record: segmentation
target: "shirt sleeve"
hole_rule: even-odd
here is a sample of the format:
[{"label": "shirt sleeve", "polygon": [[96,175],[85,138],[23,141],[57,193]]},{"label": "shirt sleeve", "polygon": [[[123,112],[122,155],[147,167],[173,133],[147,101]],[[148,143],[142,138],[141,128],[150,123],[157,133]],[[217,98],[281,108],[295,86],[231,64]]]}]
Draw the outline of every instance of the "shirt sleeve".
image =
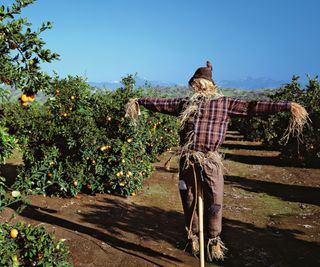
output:
[{"label": "shirt sleeve", "polygon": [[265,100],[257,101],[248,101],[243,99],[235,98],[230,98],[228,111],[230,116],[240,116],[255,115],[274,114],[278,112],[285,111],[290,111],[291,106],[291,102],[287,101],[269,101]]},{"label": "shirt sleeve", "polygon": [[139,104],[152,111],[158,112],[170,115],[177,116],[179,115],[181,110],[182,98],[174,98],[170,99],[162,98],[141,98],[137,100]]}]

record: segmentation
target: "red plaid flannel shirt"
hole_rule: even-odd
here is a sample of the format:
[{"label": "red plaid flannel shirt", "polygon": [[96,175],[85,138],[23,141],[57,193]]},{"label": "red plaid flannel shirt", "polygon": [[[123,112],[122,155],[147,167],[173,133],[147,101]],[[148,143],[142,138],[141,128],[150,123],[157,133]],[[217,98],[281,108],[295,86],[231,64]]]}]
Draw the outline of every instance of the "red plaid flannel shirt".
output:
[{"label": "red plaid flannel shirt", "polygon": [[[230,97],[221,97],[213,100],[201,100],[200,99],[194,121],[189,121],[184,125],[193,124],[194,137],[192,150],[204,152],[214,151],[218,149],[224,141],[230,116],[243,116],[252,115],[273,114],[280,111],[289,111],[291,106],[291,102],[285,101],[274,102],[270,101],[249,101],[242,99]],[[159,112],[175,116],[179,116],[188,102],[188,98],[175,98],[171,99],[159,98],[142,98],[138,100],[139,104],[150,110]]]}]

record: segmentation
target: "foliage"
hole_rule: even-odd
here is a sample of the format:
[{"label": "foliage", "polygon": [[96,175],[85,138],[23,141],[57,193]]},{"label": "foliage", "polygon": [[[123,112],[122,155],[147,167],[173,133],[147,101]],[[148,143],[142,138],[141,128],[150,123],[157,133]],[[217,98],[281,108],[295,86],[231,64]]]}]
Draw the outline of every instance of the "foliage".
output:
[{"label": "foliage", "polygon": [[54,239],[54,234],[48,233],[44,227],[37,227],[29,224],[27,225],[21,222],[20,222],[12,226],[7,223],[1,224],[0,233],[0,260],[1,266],[11,266],[15,267],[20,266],[60,266],[58,267],[67,266],[72,266],[67,260],[67,256],[69,252],[67,247],[63,239],[56,241]]},{"label": "foliage", "polygon": [[190,92],[189,88],[185,86],[173,86],[167,87],[159,86],[153,87],[150,85],[146,84],[146,86],[142,88],[142,94],[147,96],[154,97],[165,97],[169,98],[178,97],[186,97]]},{"label": "foliage", "polygon": [[124,87],[114,91],[101,91],[93,92],[85,81],[78,77],[69,77],[63,80],[55,79],[47,100],[44,105],[39,105],[36,101],[25,109],[14,103],[3,104],[0,113],[11,134],[15,134],[19,139],[19,144],[23,152],[24,165],[19,174],[15,185],[19,190],[38,194],[75,195],[81,191],[90,193],[103,192],[127,195],[133,194],[142,186],[142,182],[152,171],[151,162],[155,160],[158,154],[177,144],[177,121],[165,115],[157,114],[150,114],[143,109],[138,128],[133,126],[130,120],[125,117],[125,105],[131,97],[140,97],[141,92],[134,89],[134,77],[130,75],[123,79]]},{"label": "foliage", "polygon": [[[6,185],[6,179],[0,175],[0,211],[5,207],[10,205],[16,202],[23,200],[23,199],[19,191],[14,190],[10,188]],[[12,150],[16,147],[16,143],[15,138],[7,133],[7,129],[4,128],[0,126],[0,165],[5,163],[6,158],[10,156],[12,152]]]},{"label": "foliage", "polygon": [[9,100],[10,92],[10,90],[6,89],[0,87],[0,102],[4,102]]},{"label": "foliage", "polygon": [[58,59],[58,54],[52,52],[48,49],[44,48],[45,42],[39,37],[43,32],[52,27],[52,23],[48,22],[42,24],[38,31],[33,31],[31,28],[32,24],[25,18],[16,17],[21,13],[22,9],[34,2],[34,0],[17,0],[10,6],[0,6],[0,83],[6,84],[17,89],[23,90],[28,95],[34,95],[38,90],[47,88],[50,83],[50,76],[40,70],[40,62],[50,62],[53,60]]},{"label": "foliage", "polygon": [[287,84],[269,95],[270,101],[276,101],[285,100],[299,103],[305,107],[309,114],[311,121],[304,129],[302,138],[300,141],[296,136],[291,136],[287,142],[284,142],[283,137],[289,122],[291,116],[289,112],[283,112],[267,117],[242,118],[232,120],[232,127],[238,130],[245,135],[247,139],[261,140],[268,146],[279,149],[284,157],[305,162],[313,162],[319,160],[320,156],[320,125],[319,121],[320,111],[320,86],[317,76],[313,79],[309,78],[309,82],[304,89],[299,82],[299,77],[294,76],[291,83]]},{"label": "foliage", "polygon": [[[21,12],[23,8],[33,3],[33,0],[17,0],[10,6],[0,6],[0,86],[8,86],[23,90],[24,94],[21,97],[21,104],[26,107],[29,101],[34,101],[34,95],[40,88],[44,89],[49,85],[50,77],[45,73],[41,72],[40,67],[40,61],[45,62],[50,62],[59,56],[44,47],[45,42],[39,37],[42,32],[52,27],[51,23],[44,23],[38,31],[34,31],[30,28],[32,24],[28,22],[26,18],[16,18]],[[0,164],[4,163],[5,158],[8,157],[15,146],[15,141],[13,137],[9,135],[5,129],[0,124]],[[7,187],[4,177],[0,177],[0,191],[1,195],[0,202],[0,209],[13,203],[20,200],[16,193],[14,199],[9,192],[13,190]],[[0,87],[0,99],[2,103],[8,102],[10,90]],[[16,116],[22,112],[18,112],[12,119],[17,117]],[[4,119],[0,122],[3,126]]]},{"label": "foliage", "polygon": [[8,134],[5,128],[0,127],[0,164],[4,164],[5,163],[5,159],[10,155],[15,146],[15,141],[14,137]]}]

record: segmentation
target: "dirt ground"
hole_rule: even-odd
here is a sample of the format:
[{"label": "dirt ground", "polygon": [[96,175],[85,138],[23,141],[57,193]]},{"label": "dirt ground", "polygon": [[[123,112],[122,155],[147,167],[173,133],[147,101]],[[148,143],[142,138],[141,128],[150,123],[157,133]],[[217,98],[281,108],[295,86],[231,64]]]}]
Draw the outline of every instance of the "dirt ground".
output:
[{"label": "dirt ground", "polygon": [[[320,266],[320,168],[306,168],[296,167],[279,160],[277,151],[266,151],[259,143],[242,141],[241,136],[230,132],[222,150],[225,155],[224,163],[226,168],[225,183],[223,230],[222,238],[229,250],[225,262],[206,263],[206,266],[309,266]],[[31,198],[31,204],[14,221],[22,220],[33,224],[46,226],[48,230],[54,231],[57,238],[65,238],[71,250],[70,261],[76,266],[198,266],[198,260],[185,251],[186,240],[183,214],[178,189],[177,163],[173,160],[170,172],[163,167],[165,161],[170,155],[170,151],[160,156],[160,161],[154,164],[156,171],[145,181],[143,190],[135,196],[125,198],[112,195],[101,195],[91,196],[82,194],[74,198],[66,199],[35,196]],[[13,158],[1,171],[2,176],[15,175],[17,160]],[[0,215],[0,222],[8,219],[14,210],[6,208]]]}]

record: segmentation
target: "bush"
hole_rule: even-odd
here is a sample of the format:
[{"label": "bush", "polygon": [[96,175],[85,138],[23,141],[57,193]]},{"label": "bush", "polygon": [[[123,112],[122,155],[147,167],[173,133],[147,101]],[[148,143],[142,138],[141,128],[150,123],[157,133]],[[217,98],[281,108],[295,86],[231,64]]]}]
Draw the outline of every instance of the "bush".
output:
[{"label": "bush", "polygon": [[94,92],[82,78],[72,76],[62,80],[55,79],[47,102],[43,105],[39,105],[36,101],[25,109],[16,104],[12,103],[2,106],[3,119],[12,134],[16,134],[23,152],[24,165],[19,173],[15,186],[21,190],[31,193],[67,196],[73,196],[81,191],[94,194],[98,192],[117,193],[124,195],[131,195],[141,188],[142,182],[152,171],[151,162],[156,160],[156,155],[177,144],[177,135],[175,130],[177,125],[176,119],[160,114],[150,114],[143,109],[138,128],[133,126],[131,121],[125,117],[125,105],[131,97],[140,97],[141,92],[134,89],[134,78],[130,75],[123,79],[124,87],[114,91],[100,91]]},{"label": "bush", "polygon": [[296,102],[304,106],[308,112],[311,120],[310,124],[305,126],[301,140],[294,136],[291,136],[286,142],[282,139],[289,122],[291,115],[289,112],[281,112],[277,114],[266,117],[244,118],[237,118],[232,120],[232,124],[233,128],[238,130],[245,135],[246,138],[263,141],[265,145],[273,148],[278,149],[282,152],[282,157],[309,163],[319,161],[320,155],[320,124],[319,120],[320,112],[320,85],[317,77],[313,79],[309,78],[309,82],[305,88],[302,88],[298,81],[299,77],[294,76],[291,83],[287,84],[273,93],[269,95],[270,100],[276,101],[285,100]]},{"label": "bush", "polygon": [[33,266],[57,266],[61,267],[66,266],[72,266],[67,260],[67,258],[69,251],[62,238],[58,241],[54,241],[54,234],[48,233],[44,227],[37,227],[29,224],[27,225],[21,222],[11,226],[7,223],[1,224],[0,233],[0,260],[1,266],[24,266],[28,267]]}]

